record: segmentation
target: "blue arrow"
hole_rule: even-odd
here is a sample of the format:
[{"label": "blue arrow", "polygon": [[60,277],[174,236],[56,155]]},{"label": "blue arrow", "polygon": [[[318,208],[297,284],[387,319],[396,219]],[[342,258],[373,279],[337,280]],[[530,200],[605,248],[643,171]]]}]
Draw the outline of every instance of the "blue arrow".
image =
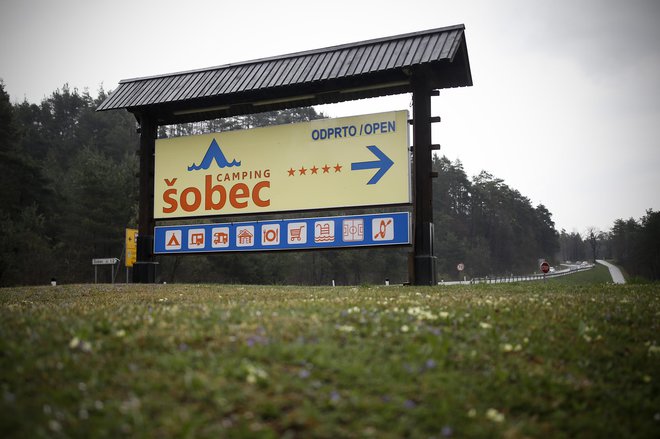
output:
[{"label": "blue arrow", "polygon": [[374,176],[366,183],[369,185],[376,184],[392,166],[395,163],[375,145],[367,146],[367,148],[380,160],[373,161],[357,162],[351,164],[351,170],[378,169]]}]

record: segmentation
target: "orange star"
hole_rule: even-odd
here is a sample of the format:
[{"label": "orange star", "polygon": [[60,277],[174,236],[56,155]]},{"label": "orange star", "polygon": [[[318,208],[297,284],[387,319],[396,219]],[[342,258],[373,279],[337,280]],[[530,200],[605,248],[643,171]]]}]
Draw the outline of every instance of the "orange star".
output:
[{"label": "orange star", "polygon": [[323,173],[329,173],[329,171],[330,167],[326,164],[325,165],[322,169],[323,169]]},{"label": "orange star", "polygon": [[301,175],[306,175],[306,173],[307,169],[303,167],[299,170],[300,174]]},{"label": "orange star", "polygon": [[315,165],[310,169],[312,174],[317,174],[318,169]]},{"label": "orange star", "polygon": [[295,170],[292,168],[291,168],[287,171],[289,176],[294,176],[295,174]]},{"label": "orange star", "polygon": [[335,173],[340,172],[341,172],[341,170],[342,166],[340,166],[337,162],[337,164],[335,167],[334,165]]}]

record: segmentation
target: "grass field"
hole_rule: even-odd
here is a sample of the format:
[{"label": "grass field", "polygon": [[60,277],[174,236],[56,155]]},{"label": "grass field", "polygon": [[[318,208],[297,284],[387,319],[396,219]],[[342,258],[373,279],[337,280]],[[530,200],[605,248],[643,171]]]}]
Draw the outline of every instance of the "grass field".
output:
[{"label": "grass field", "polygon": [[593,268],[588,270],[582,271],[568,275],[550,278],[549,277],[548,282],[566,285],[580,285],[612,282],[612,278],[607,267],[596,263]]},{"label": "grass field", "polygon": [[580,286],[537,283],[421,288],[415,287],[343,287],[331,288],[192,285],[106,286],[83,285],[0,289],[0,433],[2,437],[305,437],[441,438],[446,437],[529,437],[658,438],[660,434],[660,286],[656,285],[605,285]]}]

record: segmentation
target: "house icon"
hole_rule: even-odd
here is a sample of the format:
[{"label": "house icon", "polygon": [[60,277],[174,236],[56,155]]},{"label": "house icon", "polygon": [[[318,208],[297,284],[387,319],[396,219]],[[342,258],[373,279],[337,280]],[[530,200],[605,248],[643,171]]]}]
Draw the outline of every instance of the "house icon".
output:
[{"label": "house icon", "polygon": [[244,227],[246,228],[241,228],[237,235],[238,243],[239,246],[250,246],[253,244],[254,234],[250,229],[252,228],[250,227]]}]

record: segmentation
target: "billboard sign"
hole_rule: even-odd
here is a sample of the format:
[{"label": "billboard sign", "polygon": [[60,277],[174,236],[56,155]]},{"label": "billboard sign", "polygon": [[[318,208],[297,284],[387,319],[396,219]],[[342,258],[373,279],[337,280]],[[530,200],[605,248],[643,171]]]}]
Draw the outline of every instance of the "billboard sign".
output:
[{"label": "billboard sign", "polygon": [[410,245],[410,214],[406,212],[372,214],[345,216],[308,218],[252,222],[159,226],[155,227],[154,246],[154,254],[227,252],[289,250],[396,245]]},{"label": "billboard sign", "polygon": [[385,205],[407,204],[411,202],[409,144],[408,137],[407,110],[343,118],[314,120],[310,122],[157,140],[155,148],[154,218],[161,219],[265,213]]}]

